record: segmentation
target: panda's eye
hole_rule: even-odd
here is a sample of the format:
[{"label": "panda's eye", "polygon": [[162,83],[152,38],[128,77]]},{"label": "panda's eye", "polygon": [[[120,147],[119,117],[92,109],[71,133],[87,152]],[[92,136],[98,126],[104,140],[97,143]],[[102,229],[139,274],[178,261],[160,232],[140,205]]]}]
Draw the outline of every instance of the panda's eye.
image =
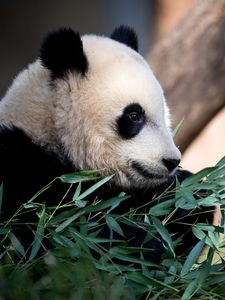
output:
[{"label": "panda's eye", "polygon": [[132,122],[136,123],[140,121],[140,117],[139,113],[135,112],[131,112],[130,114],[129,112],[129,117]]},{"label": "panda's eye", "polygon": [[118,133],[122,138],[129,139],[135,137],[141,130],[144,126],[146,122],[146,120],[145,113],[143,109],[140,105],[135,103],[136,104],[131,104],[126,107],[123,111],[122,115],[117,119],[117,129]]}]

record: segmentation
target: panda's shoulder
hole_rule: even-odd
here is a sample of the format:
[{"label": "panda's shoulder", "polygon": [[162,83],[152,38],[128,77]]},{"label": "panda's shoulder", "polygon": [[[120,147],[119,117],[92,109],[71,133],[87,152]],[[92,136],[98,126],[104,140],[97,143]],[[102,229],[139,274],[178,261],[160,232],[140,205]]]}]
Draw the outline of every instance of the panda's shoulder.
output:
[{"label": "panda's shoulder", "polygon": [[30,146],[33,144],[31,140],[25,133],[22,129],[19,128],[14,126],[12,127],[7,127],[3,125],[0,129],[0,139],[1,151],[6,149],[6,147],[14,146],[15,144],[15,143],[19,145],[20,144],[21,146],[24,145],[24,148],[30,144]]},{"label": "panda's shoulder", "polygon": [[3,155],[10,156],[11,160],[15,160],[16,161],[20,160],[20,155],[23,156],[28,153],[33,153],[32,156],[36,156],[38,154],[37,158],[45,155],[47,151],[44,151],[44,148],[34,143],[30,137],[21,129],[17,127],[12,127],[10,128],[2,126],[0,130],[0,147],[1,155]]},{"label": "panda's shoulder", "polygon": [[67,170],[63,161],[63,164],[55,153],[33,142],[32,138],[27,135],[23,130],[17,127],[8,128],[3,126],[0,130],[0,151],[1,173],[6,174],[10,174],[10,172],[16,172],[16,174],[21,174],[25,172],[35,172],[37,176],[42,172],[46,173],[46,170],[53,175]]}]

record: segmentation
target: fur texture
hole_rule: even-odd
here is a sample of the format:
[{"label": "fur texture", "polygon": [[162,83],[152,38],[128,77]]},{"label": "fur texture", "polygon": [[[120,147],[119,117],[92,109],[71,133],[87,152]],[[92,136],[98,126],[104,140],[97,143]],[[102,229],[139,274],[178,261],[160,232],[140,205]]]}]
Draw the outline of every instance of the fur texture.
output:
[{"label": "fur texture", "polygon": [[[77,165],[79,169],[100,169],[103,176],[116,172],[115,181],[118,185],[126,187],[135,186],[154,186],[166,180],[170,174],[161,160],[166,159],[180,159],[180,152],[174,145],[169,124],[168,110],[161,87],[144,59],[135,51],[126,45],[105,37],[100,37],[92,35],[87,35],[82,37],[83,48],[79,43],[78,47],[84,51],[83,56],[87,57],[88,63],[88,70],[84,77],[82,72],[76,72],[64,56],[67,50],[59,52],[57,46],[63,47],[63,33],[67,35],[67,31],[59,30],[57,39],[55,32],[53,42],[48,36],[42,48],[52,49],[48,54],[45,49],[44,61],[38,60],[32,64],[18,76],[0,104],[0,124],[8,127],[15,126],[24,130],[37,144],[45,145],[51,150],[62,156],[66,153],[72,162]],[[144,109],[146,122],[139,134],[130,139],[124,139],[118,134],[116,120],[121,117],[125,108],[133,103],[137,103]],[[58,77],[54,76],[54,87],[48,85],[52,77],[54,57],[48,58],[53,50],[50,46],[51,41],[56,49],[55,64],[59,61],[66,60],[66,64],[60,63],[62,70],[57,70]],[[139,173],[132,166],[133,162],[138,160],[153,175],[150,181]],[[67,67],[66,78],[61,78],[61,72],[65,72],[65,64]],[[68,41],[64,47],[68,48]],[[72,36],[72,48],[74,41]],[[75,50],[74,55],[78,55]]]},{"label": "fur texture", "polygon": [[127,45],[136,51],[138,51],[138,39],[136,33],[131,28],[127,26],[122,25],[120,26],[114,30],[110,37],[115,40]]},{"label": "fur texture", "polygon": [[58,31],[50,33],[43,42],[41,46],[40,53],[40,57],[42,62],[45,67],[51,71],[52,81],[56,78],[62,78],[66,76],[69,70],[80,73],[83,75],[87,72],[88,66],[87,59],[83,51],[83,47],[81,39],[79,34],[70,29],[65,29],[63,28]]},{"label": "fur texture", "polygon": [[[41,57],[18,75],[0,103],[0,180],[4,183],[3,220],[10,218],[18,207],[28,200],[41,188],[56,177],[64,173],[87,169],[99,169],[103,176],[115,173],[114,181],[98,190],[93,196],[102,199],[107,199],[124,191],[132,195],[119,209],[118,213],[128,212],[131,207],[136,208],[149,202],[153,196],[174,185],[173,175],[180,160],[180,153],[173,142],[170,126],[169,111],[165,101],[162,89],[145,60],[136,52],[137,48],[136,36],[132,30],[125,28],[112,34],[113,39],[91,35],[80,36],[71,30],[62,29],[47,36],[41,47]],[[178,209],[173,217],[177,219],[185,217],[178,228],[172,221],[168,228],[176,237],[188,231],[185,245],[178,246],[178,253],[182,253],[191,247],[196,240],[186,224],[196,223],[197,217],[192,218],[187,211]],[[145,231],[132,229],[123,224],[123,230],[131,246],[141,246],[145,237]],[[159,260],[164,250],[164,245],[158,238],[149,242],[143,246],[157,250],[150,253],[148,258],[155,261]],[[42,201],[48,200],[54,204],[65,192],[66,187],[56,185],[49,193],[41,195],[38,199]],[[20,236],[29,244],[33,239],[23,230]],[[23,215],[20,220],[24,222],[33,221],[34,216]],[[190,174],[182,171],[178,176],[182,180]],[[202,214],[198,216],[200,222],[207,218]],[[175,166],[168,167],[168,161],[173,162]]]}]

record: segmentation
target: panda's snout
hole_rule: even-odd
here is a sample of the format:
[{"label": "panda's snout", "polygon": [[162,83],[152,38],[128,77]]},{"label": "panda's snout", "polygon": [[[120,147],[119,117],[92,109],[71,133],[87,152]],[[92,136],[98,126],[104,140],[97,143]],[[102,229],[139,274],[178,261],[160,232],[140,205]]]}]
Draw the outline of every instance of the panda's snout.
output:
[{"label": "panda's snout", "polygon": [[180,159],[164,158],[162,160],[163,164],[167,169],[170,173],[174,171],[178,166],[180,162]]}]

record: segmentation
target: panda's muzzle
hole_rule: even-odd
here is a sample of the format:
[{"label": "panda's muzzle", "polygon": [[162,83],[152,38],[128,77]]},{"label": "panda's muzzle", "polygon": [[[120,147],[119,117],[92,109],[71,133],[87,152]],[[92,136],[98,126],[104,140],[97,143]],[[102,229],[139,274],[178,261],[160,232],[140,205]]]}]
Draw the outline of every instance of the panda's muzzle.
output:
[{"label": "panda's muzzle", "polygon": [[142,164],[141,163],[136,161],[132,161],[132,165],[133,169],[134,169],[140,174],[144,177],[148,179],[164,179],[165,177],[165,176],[157,174],[150,173],[146,167]]}]

